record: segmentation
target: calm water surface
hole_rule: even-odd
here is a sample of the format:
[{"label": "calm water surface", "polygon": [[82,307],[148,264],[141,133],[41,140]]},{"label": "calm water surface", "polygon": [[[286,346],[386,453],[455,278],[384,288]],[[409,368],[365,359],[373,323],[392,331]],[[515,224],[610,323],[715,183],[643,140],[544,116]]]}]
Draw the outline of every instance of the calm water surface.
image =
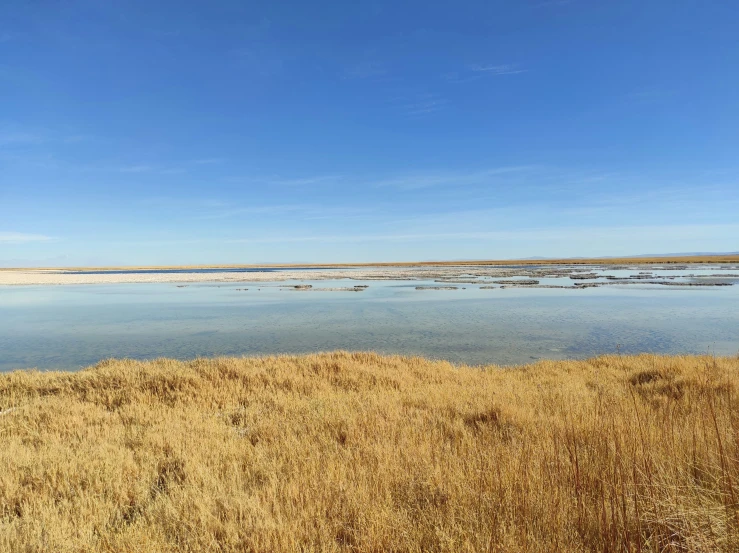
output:
[{"label": "calm water surface", "polygon": [[[319,287],[370,285],[365,292],[300,292],[280,288],[288,283],[191,284],[183,288],[172,284],[139,284],[56,286],[0,286],[0,372],[17,368],[78,369],[109,357],[148,359],[164,356],[187,359],[198,356],[296,353],[342,349],[421,355],[472,364],[518,364],[541,358],[577,358],[612,352],[705,353],[732,355],[739,353],[739,286],[686,288],[635,284],[578,290],[513,288],[484,290],[477,285],[457,284],[458,290],[415,290],[417,285],[439,285],[431,281],[300,281]],[[573,283],[566,279],[541,279],[542,284]]]}]

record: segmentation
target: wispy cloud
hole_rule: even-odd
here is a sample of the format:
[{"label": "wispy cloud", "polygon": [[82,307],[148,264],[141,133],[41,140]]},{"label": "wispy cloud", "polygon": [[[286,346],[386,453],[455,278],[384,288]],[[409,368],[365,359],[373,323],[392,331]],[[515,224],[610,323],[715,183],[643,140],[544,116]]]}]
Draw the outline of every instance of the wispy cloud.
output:
[{"label": "wispy cloud", "polygon": [[139,198],[137,203],[144,207],[148,207],[160,209],[169,208],[173,208],[185,210],[201,210],[227,208],[231,206],[231,203],[219,199],[209,198],[188,198],[164,196],[156,196],[152,197]]},{"label": "wispy cloud", "polygon": [[418,97],[412,102],[406,103],[402,106],[408,116],[422,116],[437,112],[443,109],[448,105],[448,101],[444,98],[436,94],[426,94]]},{"label": "wispy cloud", "polygon": [[306,186],[331,182],[341,179],[342,177],[338,175],[321,175],[303,178],[283,179],[270,179],[269,184],[277,186]]},{"label": "wispy cloud", "polygon": [[469,64],[464,69],[446,73],[442,75],[445,80],[452,83],[466,83],[480,80],[488,76],[502,76],[520,74],[529,71],[523,68],[518,64],[513,63],[509,64],[478,64]]},{"label": "wispy cloud", "polygon": [[357,175],[322,175],[288,178],[275,176],[255,177],[230,177],[227,182],[251,184],[257,184],[272,187],[308,187],[321,184],[329,185],[356,186],[367,188],[392,187],[400,189],[413,190],[435,187],[452,187],[477,184],[483,184],[496,178],[516,174],[520,175],[535,170],[536,166],[528,165],[510,165],[474,171],[433,171],[413,172],[373,178],[368,178]]},{"label": "wispy cloud", "polygon": [[211,158],[205,158],[192,160],[191,164],[200,165],[210,165],[223,163],[225,161],[224,158],[218,158],[215,157]]},{"label": "wispy cloud", "polygon": [[42,134],[33,132],[25,131],[0,130],[0,146],[17,146],[39,144],[45,141],[47,139]]},{"label": "wispy cloud", "polygon": [[14,232],[0,232],[0,244],[19,244],[31,242],[40,242],[54,240],[54,238],[45,235]]},{"label": "wispy cloud", "polygon": [[146,173],[154,171],[154,167],[150,165],[140,164],[132,165],[120,167],[118,169],[119,172],[126,173]]},{"label": "wispy cloud", "polygon": [[124,173],[152,173],[165,175],[180,174],[187,173],[189,168],[200,166],[216,165],[224,162],[224,158],[217,158],[200,158],[176,162],[172,164],[163,164],[135,163],[128,165],[119,166],[112,168],[114,171]]},{"label": "wispy cloud", "polygon": [[437,172],[415,173],[376,181],[372,184],[377,187],[392,187],[409,190],[415,190],[433,187],[470,185],[484,183],[496,177],[513,173],[519,173],[531,170],[532,166],[505,166],[474,172]]},{"label": "wispy cloud", "polygon": [[348,206],[329,207],[324,205],[308,204],[267,204],[263,205],[241,206],[231,206],[214,209],[207,209],[204,213],[191,217],[198,220],[212,220],[232,218],[246,215],[259,216],[270,216],[289,215],[292,220],[329,220],[366,218],[366,216],[375,214],[375,210]]},{"label": "wispy cloud", "polygon": [[90,137],[78,133],[70,134],[57,130],[19,125],[13,123],[0,125],[0,146],[12,147],[13,146],[31,146],[48,145],[71,144],[82,142]]},{"label": "wispy cloud", "polygon": [[368,215],[376,214],[376,209],[351,205],[340,205],[332,206],[310,202],[296,203],[283,203],[279,202],[271,203],[252,203],[242,200],[229,200],[205,198],[149,197],[140,200],[141,209],[155,209],[160,212],[165,210],[189,220],[207,221],[243,217],[250,219],[262,217],[271,217],[287,216],[292,221],[304,220],[337,219],[353,219],[364,218]]},{"label": "wispy cloud", "polygon": [[482,64],[474,64],[469,67],[469,69],[474,72],[492,75],[510,75],[523,73],[528,70],[520,68],[517,64],[488,65]]},{"label": "wispy cloud", "polygon": [[284,187],[307,188],[309,192],[312,185],[322,185],[347,187],[354,186],[366,189],[373,188],[390,187],[405,190],[415,190],[436,187],[454,187],[487,183],[503,177],[526,176],[539,168],[533,165],[509,165],[473,171],[429,171],[404,173],[370,178],[358,175],[320,175],[288,178],[276,176],[252,177],[230,177],[224,180],[230,183],[236,183],[248,185],[260,185],[270,187]]},{"label": "wispy cloud", "polygon": [[443,74],[442,77],[447,81],[454,83],[465,83],[479,80],[484,77],[481,74],[472,72],[468,70],[463,71],[456,71]]},{"label": "wispy cloud", "polygon": [[319,175],[304,177],[299,177],[289,178],[271,175],[273,176],[252,177],[234,176],[225,179],[229,182],[270,186],[281,187],[307,187],[311,185],[326,184],[339,181],[344,178],[340,175]]},{"label": "wispy cloud", "polygon": [[211,220],[224,219],[246,215],[269,215],[271,216],[290,213],[295,213],[303,208],[299,205],[284,205],[276,204],[274,205],[265,205],[240,207],[236,206],[224,207],[219,207],[215,209],[208,208],[205,213],[193,216],[194,220]]}]

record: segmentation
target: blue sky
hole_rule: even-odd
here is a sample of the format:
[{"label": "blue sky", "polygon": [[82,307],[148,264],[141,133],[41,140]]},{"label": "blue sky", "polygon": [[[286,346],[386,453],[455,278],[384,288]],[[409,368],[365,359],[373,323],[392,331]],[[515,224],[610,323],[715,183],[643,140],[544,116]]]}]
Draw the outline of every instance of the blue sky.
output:
[{"label": "blue sky", "polygon": [[0,266],[371,261],[633,254],[739,250],[739,3],[683,0],[549,0],[433,2],[315,2],[6,0],[0,4]]}]

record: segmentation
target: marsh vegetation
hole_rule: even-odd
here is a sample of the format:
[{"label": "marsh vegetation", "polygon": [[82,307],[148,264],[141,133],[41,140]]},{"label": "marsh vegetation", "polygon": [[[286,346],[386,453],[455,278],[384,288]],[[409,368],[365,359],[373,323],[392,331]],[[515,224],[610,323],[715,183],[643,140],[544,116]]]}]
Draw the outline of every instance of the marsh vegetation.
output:
[{"label": "marsh vegetation", "polygon": [[164,359],[148,362],[109,360],[77,373],[20,371],[0,376],[0,551],[410,551],[686,551],[727,552],[739,550],[739,358],[703,356],[606,356],[583,361],[545,361],[515,368],[474,368],[416,358],[342,352],[290,357],[196,359],[188,362]]}]

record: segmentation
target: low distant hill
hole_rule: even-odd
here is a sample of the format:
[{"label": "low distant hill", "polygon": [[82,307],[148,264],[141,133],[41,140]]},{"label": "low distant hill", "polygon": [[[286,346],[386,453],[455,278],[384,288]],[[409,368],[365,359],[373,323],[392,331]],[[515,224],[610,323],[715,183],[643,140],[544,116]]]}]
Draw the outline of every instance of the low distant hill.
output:
[{"label": "low distant hill", "polygon": [[[619,256],[601,256],[590,258],[591,259],[609,259],[622,258],[626,259],[633,258],[650,258],[673,257],[699,257],[722,256],[734,256],[739,255],[739,251],[732,252],[690,252],[672,253],[650,254],[627,255]],[[559,259],[581,259],[578,257],[571,257],[567,258],[539,256],[533,256],[531,257],[521,258],[522,261],[529,261]]]},{"label": "low distant hill", "polygon": [[696,252],[678,253],[656,254],[645,254],[629,256],[608,256],[611,257],[684,257],[707,256],[726,256],[739,255],[739,251],[735,251],[733,252]]}]

